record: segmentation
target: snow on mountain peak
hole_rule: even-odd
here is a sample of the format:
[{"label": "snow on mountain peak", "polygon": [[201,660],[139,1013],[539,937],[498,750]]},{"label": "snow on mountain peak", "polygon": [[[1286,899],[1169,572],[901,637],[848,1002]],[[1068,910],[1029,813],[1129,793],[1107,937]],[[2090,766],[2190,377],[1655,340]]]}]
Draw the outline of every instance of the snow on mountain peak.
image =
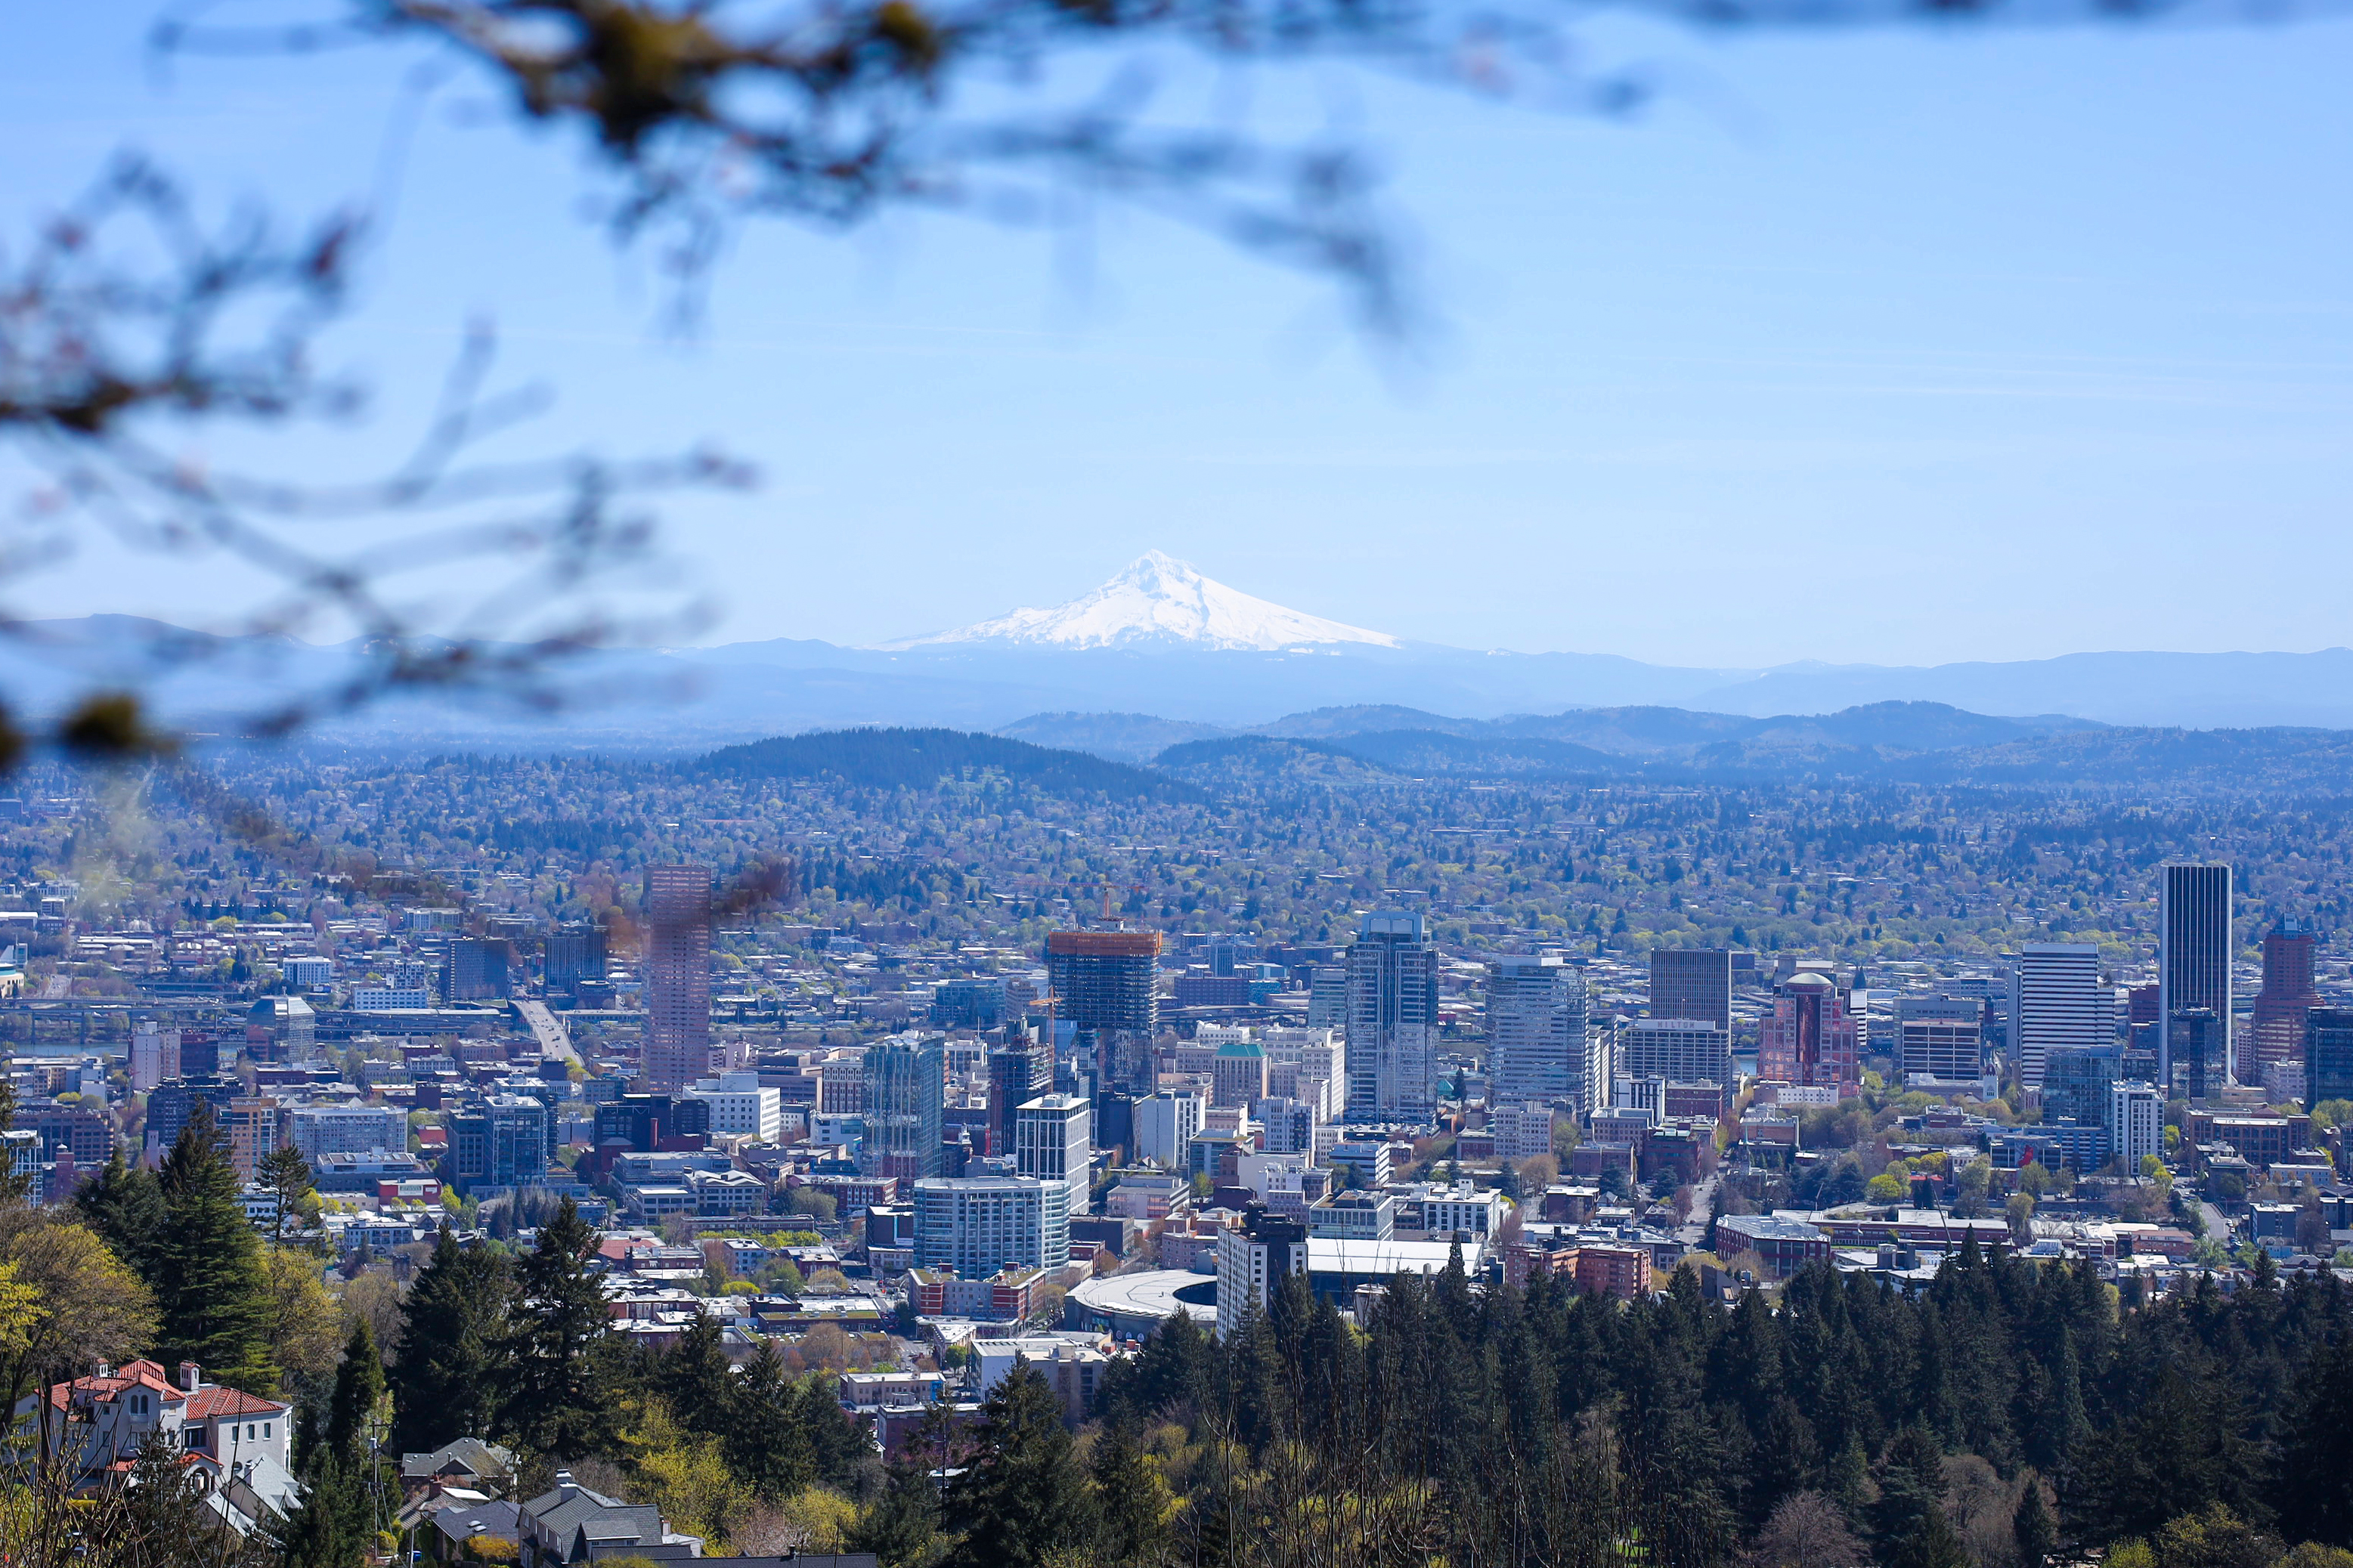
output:
[{"label": "snow on mountain peak", "polygon": [[1022,608],[1003,616],[955,629],[883,645],[890,651],[970,642],[1074,649],[1171,646],[1207,649],[1271,651],[1304,646],[1354,642],[1394,648],[1402,646],[1397,637],[1291,610],[1209,579],[1188,563],[1153,549],[1094,591],[1050,609]]}]

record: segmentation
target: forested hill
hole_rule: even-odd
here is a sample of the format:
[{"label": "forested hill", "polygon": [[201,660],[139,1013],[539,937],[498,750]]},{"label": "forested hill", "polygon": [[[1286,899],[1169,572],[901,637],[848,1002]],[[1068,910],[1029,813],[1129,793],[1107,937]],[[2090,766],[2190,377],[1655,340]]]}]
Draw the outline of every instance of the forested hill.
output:
[{"label": "forested hill", "polygon": [[691,774],[736,778],[831,778],[854,786],[884,789],[929,789],[944,778],[960,778],[988,773],[1059,795],[1106,795],[1115,799],[1187,800],[1199,798],[1199,790],[1180,781],[1078,752],[1051,749],[1008,738],[942,729],[867,728],[778,737],[714,751],[687,764]]}]

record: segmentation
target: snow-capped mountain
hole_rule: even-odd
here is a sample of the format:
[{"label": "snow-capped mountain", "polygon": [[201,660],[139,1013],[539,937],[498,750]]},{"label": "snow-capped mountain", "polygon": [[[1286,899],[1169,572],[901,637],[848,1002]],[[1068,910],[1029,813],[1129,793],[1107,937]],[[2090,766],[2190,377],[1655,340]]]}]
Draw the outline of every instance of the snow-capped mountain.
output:
[{"label": "snow-capped mountain", "polygon": [[1209,579],[1191,565],[1155,550],[1146,553],[1099,588],[1055,607],[1018,609],[1008,615],[959,628],[881,645],[889,652],[975,643],[1071,650],[1163,647],[1208,650],[1272,651],[1346,642],[1395,649],[1404,646],[1394,637],[1291,610]]}]

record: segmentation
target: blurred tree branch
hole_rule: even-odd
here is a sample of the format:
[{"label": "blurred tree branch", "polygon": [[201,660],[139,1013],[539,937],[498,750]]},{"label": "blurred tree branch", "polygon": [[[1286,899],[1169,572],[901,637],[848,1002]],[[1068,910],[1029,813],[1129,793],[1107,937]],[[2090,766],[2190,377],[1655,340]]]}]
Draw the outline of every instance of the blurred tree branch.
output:
[{"label": "blurred tree branch", "polygon": [[[638,499],[678,488],[745,485],[750,471],[710,452],[624,463],[580,456],[513,463],[477,461],[477,449],[543,407],[541,395],[491,393],[492,339],[479,328],[459,351],[422,440],[389,474],[327,486],[253,478],[167,453],[167,435],[349,417],[362,405],[357,385],[316,369],[318,338],[343,312],[364,223],[342,213],[291,238],[250,212],[207,229],[177,184],[147,161],[122,157],[0,275],[0,431],[43,475],[0,558],[0,574],[23,573],[69,556],[91,526],[134,551],[234,560],[273,586],[222,636],[162,629],[139,648],[109,650],[132,679],[51,715],[0,714],[0,766],[37,747],[96,760],[170,750],[137,691],[145,679],[323,625],[357,638],[333,680],[303,690],[269,690],[232,718],[248,735],[281,735],[397,692],[435,689],[547,710],[562,701],[552,670],[584,651],[691,625],[692,605],[634,624],[599,603],[593,591],[623,571],[642,576],[653,566],[653,529]],[[399,595],[403,580],[463,564],[470,592],[421,615]],[[38,651],[40,629],[11,616],[0,632]]]}]

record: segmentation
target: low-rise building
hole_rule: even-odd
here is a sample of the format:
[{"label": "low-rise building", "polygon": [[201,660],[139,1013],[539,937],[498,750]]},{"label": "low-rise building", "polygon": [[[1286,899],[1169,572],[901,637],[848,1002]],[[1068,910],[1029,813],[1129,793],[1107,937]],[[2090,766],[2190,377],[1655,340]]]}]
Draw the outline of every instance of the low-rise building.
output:
[{"label": "low-rise building", "polygon": [[1717,1256],[1728,1259],[1745,1252],[1754,1252],[1762,1259],[1766,1277],[1775,1280],[1786,1279],[1811,1262],[1828,1261],[1832,1251],[1831,1238],[1819,1227],[1801,1220],[1778,1215],[1720,1215],[1715,1222]]}]

